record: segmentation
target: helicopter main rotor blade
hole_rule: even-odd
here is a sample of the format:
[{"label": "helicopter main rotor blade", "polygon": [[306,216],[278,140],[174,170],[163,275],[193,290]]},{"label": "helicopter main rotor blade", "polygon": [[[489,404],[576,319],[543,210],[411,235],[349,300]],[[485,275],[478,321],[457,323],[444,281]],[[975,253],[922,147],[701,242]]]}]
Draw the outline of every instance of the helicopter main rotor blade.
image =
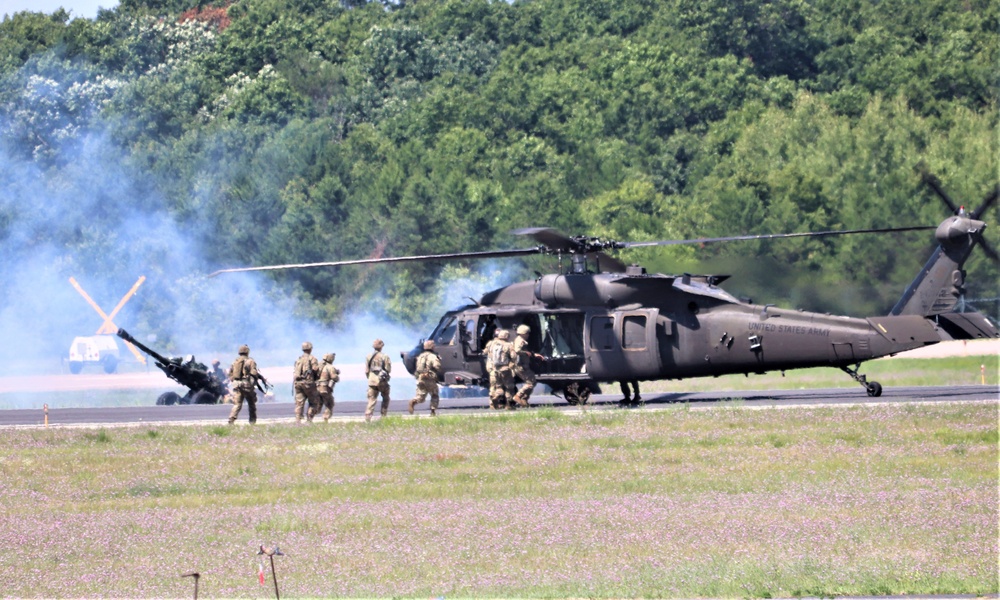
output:
[{"label": "helicopter main rotor blade", "polygon": [[942,199],[952,212],[953,214],[957,214],[960,212],[960,208],[950,197],[944,190],[940,182],[937,177],[926,170],[921,170],[921,176],[923,181]]},{"label": "helicopter main rotor blade", "polygon": [[847,230],[838,230],[815,232],[786,233],[782,234],[759,234],[678,240],[669,240],[642,242],[622,242],[616,247],[623,248],[633,248],[674,245],[688,245],[735,241],[764,240],[811,237],[822,237],[842,235],[901,232],[927,230],[935,230],[936,226],[911,226],[913,227],[889,228],[878,228]]},{"label": "helicopter main rotor blade", "polygon": [[511,257],[542,253],[545,249],[537,248],[456,253],[428,255],[376,258],[295,264],[288,264],[220,269],[207,276],[212,277],[225,273],[278,270],[308,268],[331,267],[367,264],[413,262],[440,260],[457,260],[469,258],[478,259]]},{"label": "helicopter main rotor blade", "polygon": [[1000,195],[1000,184],[997,184],[989,194],[984,199],[980,206],[969,215],[974,219],[979,220],[982,215],[988,210],[990,206],[994,204]]}]

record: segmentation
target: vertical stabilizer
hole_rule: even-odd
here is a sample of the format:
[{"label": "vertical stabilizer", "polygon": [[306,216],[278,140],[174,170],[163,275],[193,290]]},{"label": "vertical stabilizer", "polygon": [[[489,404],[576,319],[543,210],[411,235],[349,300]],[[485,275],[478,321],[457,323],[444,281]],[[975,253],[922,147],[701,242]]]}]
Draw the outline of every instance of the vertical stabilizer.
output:
[{"label": "vertical stabilizer", "polygon": [[985,230],[985,223],[971,218],[963,213],[943,221],[937,229],[935,235],[939,245],[923,268],[906,290],[901,298],[893,308],[889,315],[912,315],[931,316],[954,311],[964,293],[965,273],[962,267]]}]

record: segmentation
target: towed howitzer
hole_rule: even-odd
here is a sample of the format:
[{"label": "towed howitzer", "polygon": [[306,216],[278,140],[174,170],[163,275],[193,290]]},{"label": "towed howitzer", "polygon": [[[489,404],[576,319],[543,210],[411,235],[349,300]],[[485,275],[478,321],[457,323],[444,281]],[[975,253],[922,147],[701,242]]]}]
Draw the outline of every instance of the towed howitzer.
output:
[{"label": "towed howitzer", "polygon": [[157,398],[156,405],[189,404],[217,404],[227,393],[225,383],[217,378],[206,365],[195,361],[193,355],[186,361],[180,358],[169,358],[165,357],[139,342],[125,330],[120,328],[117,332],[118,337],[132,344],[154,359],[155,365],[165,373],[167,377],[190,390],[183,396],[173,392],[165,392]]}]

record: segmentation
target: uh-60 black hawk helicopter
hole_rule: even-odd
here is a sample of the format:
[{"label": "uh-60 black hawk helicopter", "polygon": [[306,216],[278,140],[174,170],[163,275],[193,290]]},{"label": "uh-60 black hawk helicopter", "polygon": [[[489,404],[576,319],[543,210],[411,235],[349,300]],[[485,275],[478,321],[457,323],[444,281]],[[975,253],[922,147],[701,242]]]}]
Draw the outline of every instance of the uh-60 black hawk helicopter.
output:
[{"label": "uh-60 black hawk helicopter", "polygon": [[[226,269],[215,273],[436,260],[512,257],[546,253],[568,258],[570,268],[564,272],[540,275],[535,280],[515,283],[487,293],[478,301],[446,313],[429,336],[443,360],[442,384],[449,386],[489,385],[483,350],[499,327],[512,331],[521,324],[530,326],[529,348],[542,358],[533,365],[539,380],[572,404],[585,404],[601,382],[674,379],[828,366],[842,369],[874,397],[882,395],[882,386],[859,372],[861,362],[948,340],[1000,337],[996,326],[979,312],[955,312],[964,302],[964,264],[978,242],[994,261],[997,253],[982,239],[985,223],[979,219],[997,198],[999,187],[990,194],[979,209],[969,212],[955,206],[931,177],[928,182],[956,212],[935,228],[938,247],[888,315],[859,318],[785,309],[742,301],[719,287],[728,275],[654,275],[638,265],[626,265],[606,253],[618,249],[669,245],[921,230],[933,229],[928,226],[780,234],[643,242],[618,242],[565,236],[549,228],[529,228],[514,232],[533,238],[539,246],[521,249],[353,260]],[[420,345],[401,356],[412,375]]]}]

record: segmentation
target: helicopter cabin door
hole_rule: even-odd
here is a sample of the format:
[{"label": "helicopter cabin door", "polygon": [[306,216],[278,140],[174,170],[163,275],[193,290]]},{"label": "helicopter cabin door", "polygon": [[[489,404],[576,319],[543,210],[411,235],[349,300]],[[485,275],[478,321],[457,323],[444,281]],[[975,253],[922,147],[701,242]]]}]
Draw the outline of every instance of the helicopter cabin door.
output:
[{"label": "helicopter cabin door", "polygon": [[656,338],[657,309],[641,309],[588,314],[586,335],[587,373],[593,378],[599,380],[610,380],[639,379],[657,376],[660,369],[659,347]]}]

